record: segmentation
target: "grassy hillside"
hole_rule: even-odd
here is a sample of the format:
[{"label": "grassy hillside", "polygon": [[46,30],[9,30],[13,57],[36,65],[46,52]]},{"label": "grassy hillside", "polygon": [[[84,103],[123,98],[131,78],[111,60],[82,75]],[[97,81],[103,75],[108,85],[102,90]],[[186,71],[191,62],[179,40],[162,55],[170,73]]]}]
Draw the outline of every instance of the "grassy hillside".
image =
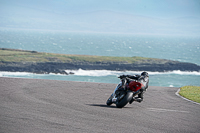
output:
[{"label": "grassy hillside", "polygon": [[87,70],[112,70],[123,71],[127,70],[134,71],[154,71],[161,72],[177,70],[184,71],[200,71],[200,66],[195,64],[175,61],[163,59],[150,58],[140,57],[119,57],[103,56],[81,55],[58,54],[52,53],[47,53],[32,51],[20,50],[0,48],[0,71],[16,71],[25,72],[42,73],[46,72],[47,73],[54,72],[59,73],[67,69],[72,70],[82,69]]},{"label": "grassy hillside", "polygon": [[18,50],[12,49],[5,49],[1,48],[0,51],[0,62],[64,62],[72,62],[76,61],[76,62],[80,61],[95,62],[114,62],[129,63],[133,63],[142,61],[144,62],[156,60],[159,61],[159,59],[148,58],[142,57],[118,57],[100,56],[81,55],[57,54],[51,53],[45,53],[33,51]]}]

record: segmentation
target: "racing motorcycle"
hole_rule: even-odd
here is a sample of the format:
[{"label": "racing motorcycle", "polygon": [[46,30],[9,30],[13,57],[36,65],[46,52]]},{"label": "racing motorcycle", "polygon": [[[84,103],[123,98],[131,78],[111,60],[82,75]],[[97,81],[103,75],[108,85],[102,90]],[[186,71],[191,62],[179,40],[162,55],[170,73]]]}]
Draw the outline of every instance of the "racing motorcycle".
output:
[{"label": "racing motorcycle", "polygon": [[123,77],[119,76],[121,77],[117,77],[121,79],[121,81],[116,87],[114,93],[112,93],[110,97],[108,99],[106,103],[109,106],[114,103],[115,105],[116,103],[116,107],[121,108],[122,108],[128,103],[133,99],[131,98],[133,98],[140,93],[140,90],[143,86],[143,84],[142,84],[136,80],[128,78],[129,77]]}]

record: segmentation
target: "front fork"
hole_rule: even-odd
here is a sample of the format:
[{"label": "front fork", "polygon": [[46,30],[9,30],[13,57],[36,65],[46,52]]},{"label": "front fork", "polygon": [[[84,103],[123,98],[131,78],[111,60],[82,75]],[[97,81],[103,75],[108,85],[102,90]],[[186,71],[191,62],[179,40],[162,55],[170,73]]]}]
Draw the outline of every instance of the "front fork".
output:
[{"label": "front fork", "polygon": [[115,93],[118,89],[122,88],[126,89],[127,80],[126,79],[122,79],[120,83],[118,84],[113,93],[114,95]]},{"label": "front fork", "polygon": [[115,103],[116,103],[116,101],[121,99],[125,96],[125,92],[124,94],[122,94],[119,96],[115,94],[113,94],[112,102]]},{"label": "front fork", "polygon": [[[115,101],[122,99],[125,95],[125,93],[120,95],[120,96],[119,98],[118,94],[116,94],[117,90],[119,90],[121,88],[125,88],[126,90],[125,85],[127,84],[126,79],[123,83],[123,79],[117,86],[111,96],[112,98],[112,102],[115,103],[117,102]],[[140,93],[140,90],[136,91],[138,92],[133,92],[133,97],[134,97]]]},{"label": "front fork", "polygon": [[116,94],[117,90],[119,90],[121,88],[125,88],[126,83],[126,79],[125,82],[123,79],[117,86],[111,96],[112,96],[112,102],[115,103],[116,103],[116,101],[121,99],[126,95],[124,94],[120,95],[120,97]]}]

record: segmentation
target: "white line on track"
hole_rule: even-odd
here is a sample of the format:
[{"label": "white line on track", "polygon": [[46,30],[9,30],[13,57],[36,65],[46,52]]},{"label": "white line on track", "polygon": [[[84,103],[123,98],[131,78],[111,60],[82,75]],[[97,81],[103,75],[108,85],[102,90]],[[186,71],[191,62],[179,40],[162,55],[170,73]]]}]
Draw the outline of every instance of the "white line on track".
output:
[{"label": "white line on track", "polygon": [[154,108],[146,108],[150,111],[161,112],[172,112],[185,113],[189,113],[189,111],[185,111],[175,110],[168,109]]},{"label": "white line on track", "polygon": [[180,94],[179,96],[180,87],[177,92],[175,94],[183,99],[193,103],[196,104],[200,105],[200,103],[195,102],[186,98],[181,96]]}]

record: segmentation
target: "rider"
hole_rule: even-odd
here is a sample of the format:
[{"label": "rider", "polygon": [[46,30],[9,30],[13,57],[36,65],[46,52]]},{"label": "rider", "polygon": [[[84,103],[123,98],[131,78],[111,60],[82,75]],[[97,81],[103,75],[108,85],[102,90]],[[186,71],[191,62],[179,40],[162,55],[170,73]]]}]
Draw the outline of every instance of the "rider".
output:
[{"label": "rider", "polygon": [[[127,77],[131,79],[135,79],[136,80],[144,85],[140,90],[139,95],[138,93],[138,97],[134,98],[131,98],[133,99],[129,102],[130,104],[134,101],[141,102],[143,101],[143,95],[146,90],[147,90],[149,81],[149,76],[147,72],[142,72],[141,75],[123,75],[119,76],[122,77],[120,78]],[[123,82],[122,85],[123,86],[124,86]]]}]

